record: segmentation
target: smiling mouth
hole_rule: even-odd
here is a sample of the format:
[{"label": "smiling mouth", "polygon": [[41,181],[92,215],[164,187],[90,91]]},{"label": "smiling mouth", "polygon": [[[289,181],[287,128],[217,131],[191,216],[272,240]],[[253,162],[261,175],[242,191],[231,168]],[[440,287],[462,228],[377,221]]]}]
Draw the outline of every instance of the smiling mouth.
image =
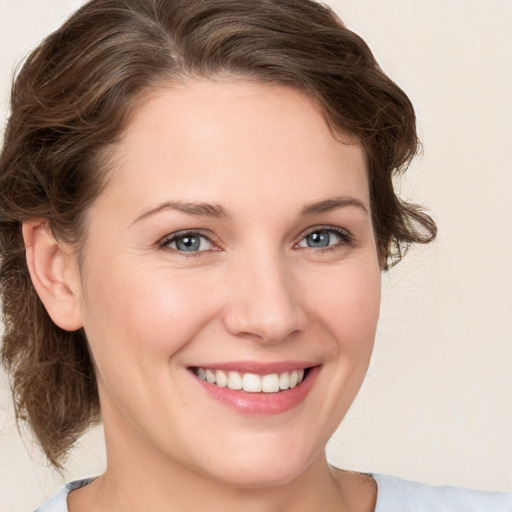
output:
[{"label": "smiling mouth", "polygon": [[237,391],[242,391],[250,393],[277,393],[295,388],[308,376],[309,368],[304,368],[281,372],[262,375],[248,372],[228,371],[198,367],[191,367],[191,371],[200,379],[221,388],[226,388]]}]

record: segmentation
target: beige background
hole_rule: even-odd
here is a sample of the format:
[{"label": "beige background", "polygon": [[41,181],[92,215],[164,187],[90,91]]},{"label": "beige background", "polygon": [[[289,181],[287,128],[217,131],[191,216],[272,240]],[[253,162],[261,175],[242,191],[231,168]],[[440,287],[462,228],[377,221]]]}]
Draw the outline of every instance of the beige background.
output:
[{"label": "beige background", "polygon": [[[512,0],[331,0],[347,25],[365,37],[384,69],[405,89],[416,105],[425,149],[423,158],[414,164],[402,186],[403,194],[431,207],[439,226],[439,240],[430,248],[413,251],[400,266],[384,276],[382,319],[371,370],[359,398],[328,447],[330,460],[343,467],[387,473],[424,481],[512,491],[512,319],[511,224],[512,169],[510,163],[511,127]],[[14,425],[5,376],[0,373],[0,512],[30,511],[66,480],[100,473],[104,467],[101,430],[90,432],[71,456],[68,470],[62,478],[50,470],[27,434],[22,442]],[[0,0],[0,117],[6,116],[9,80],[14,64],[42,37],[61,23],[67,14],[80,3],[76,0]]]}]

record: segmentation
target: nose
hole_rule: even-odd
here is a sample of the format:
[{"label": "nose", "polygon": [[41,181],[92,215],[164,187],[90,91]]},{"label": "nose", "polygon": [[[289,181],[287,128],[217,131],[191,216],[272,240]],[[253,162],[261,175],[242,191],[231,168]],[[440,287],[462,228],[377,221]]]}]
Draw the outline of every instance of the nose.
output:
[{"label": "nose", "polygon": [[267,254],[261,257],[253,256],[245,259],[231,275],[230,284],[230,300],[224,318],[225,326],[231,334],[257,340],[268,344],[281,342],[293,334],[304,330],[307,318],[302,303],[298,287],[284,261],[278,257],[271,257]]}]

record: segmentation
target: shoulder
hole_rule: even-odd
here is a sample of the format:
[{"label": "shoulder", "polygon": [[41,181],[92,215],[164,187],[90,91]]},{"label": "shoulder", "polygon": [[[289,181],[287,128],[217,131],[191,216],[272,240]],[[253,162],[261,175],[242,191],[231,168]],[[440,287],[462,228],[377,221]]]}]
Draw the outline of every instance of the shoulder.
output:
[{"label": "shoulder", "polygon": [[88,484],[94,480],[92,477],[87,479],[80,480],[74,481],[69,483],[64,486],[58,491],[47,501],[42,505],[33,512],[68,512],[67,501],[67,497],[70,492],[77,489],[82,487]]},{"label": "shoulder", "polygon": [[377,501],[375,512],[430,512],[434,511],[439,512],[512,512],[512,493],[478,491],[449,486],[433,486],[404,480],[392,476],[377,474],[372,474],[378,486]]}]

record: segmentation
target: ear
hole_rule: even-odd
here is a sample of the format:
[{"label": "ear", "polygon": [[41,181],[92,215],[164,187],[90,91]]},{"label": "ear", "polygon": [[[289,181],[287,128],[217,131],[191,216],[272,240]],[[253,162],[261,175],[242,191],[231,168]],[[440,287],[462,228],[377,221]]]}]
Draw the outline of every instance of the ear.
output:
[{"label": "ear", "polygon": [[49,315],[56,325],[65,330],[73,331],[83,327],[80,304],[81,290],[81,285],[76,258],[72,251],[54,237],[50,230],[47,219],[32,219],[22,223],[22,228],[24,241],[26,249],[26,259],[32,282]]}]

